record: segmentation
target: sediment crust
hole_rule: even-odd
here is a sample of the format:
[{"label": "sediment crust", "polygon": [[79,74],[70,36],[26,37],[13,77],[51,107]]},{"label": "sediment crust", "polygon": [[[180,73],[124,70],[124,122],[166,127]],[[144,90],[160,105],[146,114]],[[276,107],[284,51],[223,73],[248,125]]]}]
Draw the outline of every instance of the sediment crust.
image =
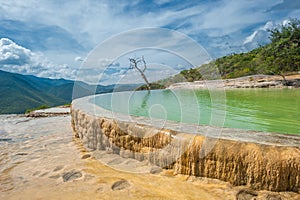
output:
[{"label": "sediment crust", "polygon": [[[228,182],[235,186],[245,185],[255,190],[284,191],[290,191],[299,192],[300,186],[300,149],[299,147],[300,137],[293,136],[293,145],[289,146],[286,140],[284,145],[275,142],[269,143],[264,142],[264,138],[260,137],[257,141],[237,140],[224,137],[208,137],[200,133],[196,135],[166,128],[159,128],[143,124],[113,118],[111,114],[103,109],[93,107],[89,98],[82,98],[73,101],[71,109],[72,125],[75,136],[81,139],[84,145],[91,150],[106,150],[111,153],[115,153],[127,158],[134,158],[141,161],[146,160],[155,165],[169,169],[173,169],[174,174],[181,174],[213,178]],[[268,141],[272,136],[274,141],[276,141],[277,134],[273,136],[269,132],[266,137]],[[289,136],[281,135],[282,138],[287,137],[288,141]],[[237,134],[235,129],[234,134]]]},{"label": "sediment crust", "polygon": [[40,118],[41,117],[52,117],[61,116],[65,116],[70,114],[70,110],[69,106],[57,106],[59,107],[46,108],[48,109],[35,110],[25,114],[26,117]]},{"label": "sediment crust", "polygon": [[208,80],[191,82],[187,82],[175,83],[169,86],[168,89],[198,89],[217,88],[228,88],[226,89],[235,88],[300,88],[300,74],[295,74],[297,75],[290,75],[285,77],[285,81],[281,76],[265,75],[255,75],[237,78],[232,79],[216,80]]}]

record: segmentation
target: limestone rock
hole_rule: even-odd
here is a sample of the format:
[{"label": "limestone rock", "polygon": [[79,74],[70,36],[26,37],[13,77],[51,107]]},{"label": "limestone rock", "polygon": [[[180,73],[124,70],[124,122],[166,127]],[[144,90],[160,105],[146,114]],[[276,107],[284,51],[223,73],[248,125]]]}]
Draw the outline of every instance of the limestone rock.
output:
[{"label": "limestone rock", "polygon": [[132,185],[126,180],[122,180],[115,182],[111,187],[111,189],[115,191],[116,190],[123,190],[128,188]]},{"label": "limestone rock", "polygon": [[153,167],[150,169],[150,173],[153,174],[160,174],[158,173],[162,172],[162,168],[160,167]]},{"label": "limestone rock", "polygon": [[62,177],[64,182],[66,182],[82,177],[82,173],[79,171],[72,171],[64,173]]},{"label": "limestone rock", "polygon": [[236,198],[236,200],[253,200],[259,195],[255,192],[250,190],[246,190],[245,189],[241,190],[237,193]]}]

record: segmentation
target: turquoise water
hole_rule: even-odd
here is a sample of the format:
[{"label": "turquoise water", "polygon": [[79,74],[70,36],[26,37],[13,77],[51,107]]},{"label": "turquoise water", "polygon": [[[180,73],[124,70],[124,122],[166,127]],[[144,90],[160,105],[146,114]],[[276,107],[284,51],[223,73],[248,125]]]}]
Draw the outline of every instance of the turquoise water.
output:
[{"label": "turquoise water", "polygon": [[166,119],[174,121],[197,124],[218,126],[270,132],[286,133],[295,134],[300,134],[300,89],[233,89],[231,90],[172,90],[158,90],[149,92],[145,91],[116,93],[97,96],[95,100],[97,105],[117,113],[123,113],[138,116],[145,116],[153,118]]}]

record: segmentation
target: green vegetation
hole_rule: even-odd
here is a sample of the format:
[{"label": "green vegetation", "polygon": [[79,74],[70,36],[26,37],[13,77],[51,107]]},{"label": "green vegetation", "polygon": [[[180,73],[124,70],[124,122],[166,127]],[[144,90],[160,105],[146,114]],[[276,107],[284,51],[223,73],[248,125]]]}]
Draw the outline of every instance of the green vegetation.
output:
[{"label": "green vegetation", "polygon": [[90,85],[83,82],[77,82],[75,86],[76,93],[73,93],[74,81],[62,79],[56,79],[42,78],[29,75],[24,75],[2,71],[0,69],[0,114],[9,114],[14,113],[19,114],[24,113],[27,111],[44,108],[43,104],[51,107],[61,105],[68,104],[72,101],[72,97],[77,98],[84,96],[103,93],[111,92],[115,90],[120,91],[131,90],[137,86],[135,85],[110,85],[106,86],[100,85]]},{"label": "green vegetation", "polygon": [[180,72],[180,76],[181,75],[189,82],[191,82],[199,80],[203,77],[202,76],[199,70],[191,68],[190,70],[184,70]]},{"label": "green vegetation", "polygon": [[37,108],[27,109],[25,113],[29,113],[33,111],[38,110],[50,108],[48,105],[43,105],[36,107]]},{"label": "green vegetation", "polygon": [[295,19],[291,19],[287,25],[282,25],[272,30],[269,30],[270,34],[271,43],[265,46],[260,47],[251,51],[247,53],[235,54],[221,58],[215,60],[215,64],[218,68],[223,78],[232,78],[249,75],[258,74],[280,75],[284,77],[285,74],[291,72],[300,71],[300,21]]},{"label": "green vegetation", "polygon": [[[211,77],[205,77],[205,79],[215,79],[219,77],[213,77],[213,69],[217,68],[222,78],[226,79],[258,74],[281,75],[285,81],[285,75],[291,73],[300,71],[300,20],[294,19],[290,19],[289,23],[285,25],[281,25],[276,28],[269,30],[271,43],[260,47],[246,53],[234,54],[222,57],[200,67],[188,70],[184,70],[172,77],[155,82],[155,85],[159,85],[159,89],[166,87],[174,83],[201,80],[204,78],[200,74],[210,74]],[[152,89],[156,89],[155,87],[151,87]]]},{"label": "green vegetation", "polygon": [[[63,99],[48,92],[52,88],[57,86],[54,85],[59,83],[50,79],[45,79],[39,78],[32,76],[26,76],[18,74],[1,71],[0,72],[0,114],[19,113],[24,113],[28,109],[35,108],[39,106],[44,105],[54,106],[64,104],[70,102],[70,101]],[[59,84],[64,84],[64,81],[58,80],[62,83]]]},{"label": "green vegetation", "polygon": [[[150,83],[149,85],[151,89],[164,89],[165,88],[164,85],[158,82],[156,83]],[[148,90],[147,84],[146,86],[145,84],[141,86],[136,89],[137,90]]]},{"label": "green vegetation", "polygon": [[[163,89],[174,83],[185,82],[191,82],[199,80],[201,80],[202,76],[199,68],[194,68],[196,69],[191,68],[191,69],[182,71],[178,74],[168,78],[161,80],[158,81],[150,84],[151,89]],[[141,85],[137,90],[143,90],[147,89],[145,85]]]},{"label": "green vegetation", "polygon": [[65,107],[71,107],[71,103],[67,103],[67,104],[62,105]]}]

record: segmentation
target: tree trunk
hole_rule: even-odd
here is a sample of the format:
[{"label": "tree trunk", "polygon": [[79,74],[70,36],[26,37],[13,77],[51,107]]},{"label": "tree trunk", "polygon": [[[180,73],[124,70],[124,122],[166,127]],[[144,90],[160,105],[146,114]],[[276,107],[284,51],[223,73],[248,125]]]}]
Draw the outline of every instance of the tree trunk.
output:
[{"label": "tree trunk", "polygon": [[[132,68],[133,67],[139,71],[146,84],[147,90],[150,91],[151,89],[150,84],[147,79],[144,73],[144,72],[146,69],[147,68],[146,63],[143,57],[142,58],[132,59],[134,58],[129,58]],[[138,63],[141,62],[143,62],[144,66],[144,69],[142,70],[138,67]]]},{"label": "tree trunk", "polygon": [[284,81],[284,85],[287,86],[288,86],[288,83],[283,73],[280,73],[280,75],[283,79]]}]

